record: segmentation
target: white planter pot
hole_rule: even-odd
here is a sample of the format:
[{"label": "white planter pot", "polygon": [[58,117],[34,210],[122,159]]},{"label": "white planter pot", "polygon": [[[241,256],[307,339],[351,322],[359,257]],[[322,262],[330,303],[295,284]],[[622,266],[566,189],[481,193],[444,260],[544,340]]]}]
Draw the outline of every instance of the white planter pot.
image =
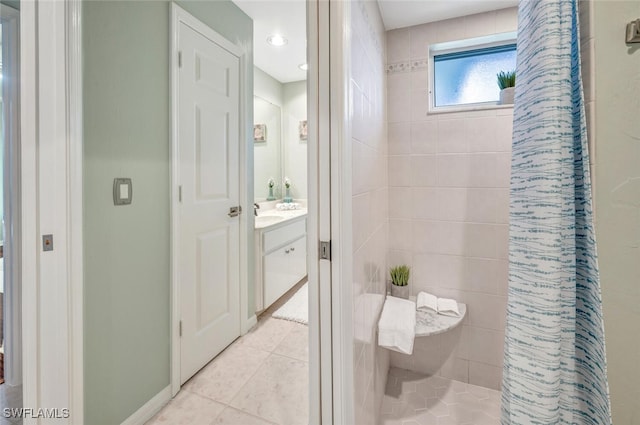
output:
[{"label": "white planter pot", "polygon": [[507,87],[509,88],[502,89],[500,92],[500,99],[499,103],[503,105],[509,104],[513,104],[514,102],[515,87]]},{"label": "white planter pot", "polygon": [[410,294],[409,287],[408,285],[404,286],[398,286],[391,284],[391,295],[394,297],[408,299]]}]

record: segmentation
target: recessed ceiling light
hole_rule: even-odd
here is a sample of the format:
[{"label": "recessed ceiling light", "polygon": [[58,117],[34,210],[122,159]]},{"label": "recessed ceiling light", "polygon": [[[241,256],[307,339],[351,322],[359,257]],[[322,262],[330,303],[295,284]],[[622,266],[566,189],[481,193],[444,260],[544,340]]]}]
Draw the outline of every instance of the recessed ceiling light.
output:
[{"label": "recessed ceiling light", "polygon": [[302,63],[304,64],[300,64],[299,67],[301,70],[306,71],[308,70],[308,64],[306,63]]},{"label": "recessed ceiling light", "polygon": [[272,35],[267,38],[267,42],[272,45],[278,47],[286,45],[288,42],[288,40],[282,36],[275,34],[277,35]]}]

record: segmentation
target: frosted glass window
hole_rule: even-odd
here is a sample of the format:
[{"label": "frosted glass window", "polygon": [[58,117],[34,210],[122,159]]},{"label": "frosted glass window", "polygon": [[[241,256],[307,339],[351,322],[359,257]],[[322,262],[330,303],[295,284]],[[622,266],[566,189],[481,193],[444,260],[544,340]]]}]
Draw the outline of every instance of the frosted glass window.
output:
[{"label": "frosted glass window", "polygon": [[434,98],[436,107],[495,102],[499,100],[499,90],[496,74],[502,71],[514,71],[516,66],[516,44],[450,53],[434,56]]}]

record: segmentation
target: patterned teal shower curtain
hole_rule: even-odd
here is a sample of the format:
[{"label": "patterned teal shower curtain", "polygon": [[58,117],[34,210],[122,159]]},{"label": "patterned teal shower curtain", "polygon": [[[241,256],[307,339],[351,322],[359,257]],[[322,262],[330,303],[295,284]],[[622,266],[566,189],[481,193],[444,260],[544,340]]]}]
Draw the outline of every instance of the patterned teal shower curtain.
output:
[{"label": "patterned teal shower curtain", "polygon": [[611,425],[601,300],[592,212],[589,166],[580,62],[577,0],[521,0],[519,6],[516,96],[515,100],[510,209],[509,286],[503,382],[502,425],[545,424],[580,424]]}]

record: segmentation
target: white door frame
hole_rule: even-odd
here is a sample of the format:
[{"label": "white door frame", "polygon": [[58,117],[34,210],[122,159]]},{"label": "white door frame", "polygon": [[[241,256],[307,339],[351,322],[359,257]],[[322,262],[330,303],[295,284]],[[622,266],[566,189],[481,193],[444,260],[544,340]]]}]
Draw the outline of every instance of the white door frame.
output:
[{"label": "white door frame", "polygon": [[[308,4],[309,100],[309,161],[308,165],[309,191],[309,274],[310,318],[315,317],[316,321],[310,319],[310,368],[311,396],[318,404],[311,404],[311,424],[352,425],[354,420],[353,405],[352,281],[350,277],[352,264],[351,235],[351,155],[349,139],[348,92],[349,84],[348,64],[349,2],[321,0],[310,0]],[[331,241],[331,261],[319,259],[318,241]],[[319,356],[316,363],[313,356]]]},{"label": "white door frame", "polygon": [[[308,199],[307,235],[309,315],[309,425],[332,425],[331,361],[330,340],[330,326],[324,325],[322,319],[331,315],[330,304],[326,302],[320,305],[321,298],[327,298],[327,293],[330,283],[327,279],[326,263],[324,275],[320,271],[322,265],[318,255],[318,243],[322,229],[322,236],[327,237],[327,222],[329,202],[321,202],[323,192],[326,200],[328,187],[328,179],[320,176],[321,170],[328,170],[327,153],[321,153],[321,140],[326,139],[327,135],[320,132],[328,127],[328,108],[326,72],[321,72],[320,66],[328,67],[328,3],[317,0],[309,0],[307,4],[308,76],[307,80],[308,138],[307,142],[308,150],[307,174]],[[324,215],[320,212],[324,206]],[[324,43],[319,35],[323,35]],[[320,222],[324,216],[324,223]]]},{"label": "white door frame", "polygon": [[352,3],[348,1],[331,1],[330,6],[330,65],[329,89],[331,96],[330,145],[331,207],[332,269],[331,273],[332,289],[332,322],[334,417],[336,425],[346,425],[354,423],[354,390],[353,317],[353,272],[352,225],[353,221],[352,206],[352,161],[351,122],[349,109],[350,101],[350,32],[350,10]]},{"label": "white door frame", "polygon": [[[21,76],[20,87],[21,109],[21,194],[22,220],[21,227],[23,339],[23,407],[68,409],[71,417],[55,420],[61,424],[83,424],[83,338],[82,171],[81,36],[80,31],[81,5],[79,1],[52,2],[44,0],[21,2],[20,20],[21,34]],[[42,235],[53,234],[53,251],[43,252]],[[25,425],[39,424],[41,420],[27,417],[23,420]]]},{"label": "white door frame", "polygon": [[178,67],[179,63],[178,28],[183,23],[204,35],[239,58],[240,82],[239,122],[240,126],[239,137],[241,141],[239,156],[239,177],[240,190],[239,197],[243,212],[239,217],[240,232],[239,236],[240,250],[240,332],[244,335],[256,322],[255,315],[248,317],[248,269],[253,259],[253,249],[249,249],[248,234],[253,234],[252,204],[253,192],[249,193],[246,182],[252,181],[252,174],[247,174],[250,167],[247,153],[246,110],[246,56],[241,48],[235,45],[176,4],[172,2],[171,7],[171,154],[171,180],[170,189],[171,209],[170,214],[171,222],[171,391],[172,396],[176,395],[180,389],[180,297],[179,272],[179,238],[180,232],[179,213],[179,185],[178,124],[179,112],[178,98],[179,80]]},{"label": "white door frame", "polygon": [[4,130],[7,137],[4,139],[3,174],[4,189],[3,193],[4,215],[4,282],[3,315],[9,320],[4,320],[4,372],[5,384],[12,386],[20,385],[22,381],[21,336],[21,318],[20,263],[20,241],[19,236],[20,220],[19,137],[19,79],[19,11],[0,3],[0,20],[2,24],[2,60],[4,77],[2,81],[3,89],[3,119],[8,125]]}]

